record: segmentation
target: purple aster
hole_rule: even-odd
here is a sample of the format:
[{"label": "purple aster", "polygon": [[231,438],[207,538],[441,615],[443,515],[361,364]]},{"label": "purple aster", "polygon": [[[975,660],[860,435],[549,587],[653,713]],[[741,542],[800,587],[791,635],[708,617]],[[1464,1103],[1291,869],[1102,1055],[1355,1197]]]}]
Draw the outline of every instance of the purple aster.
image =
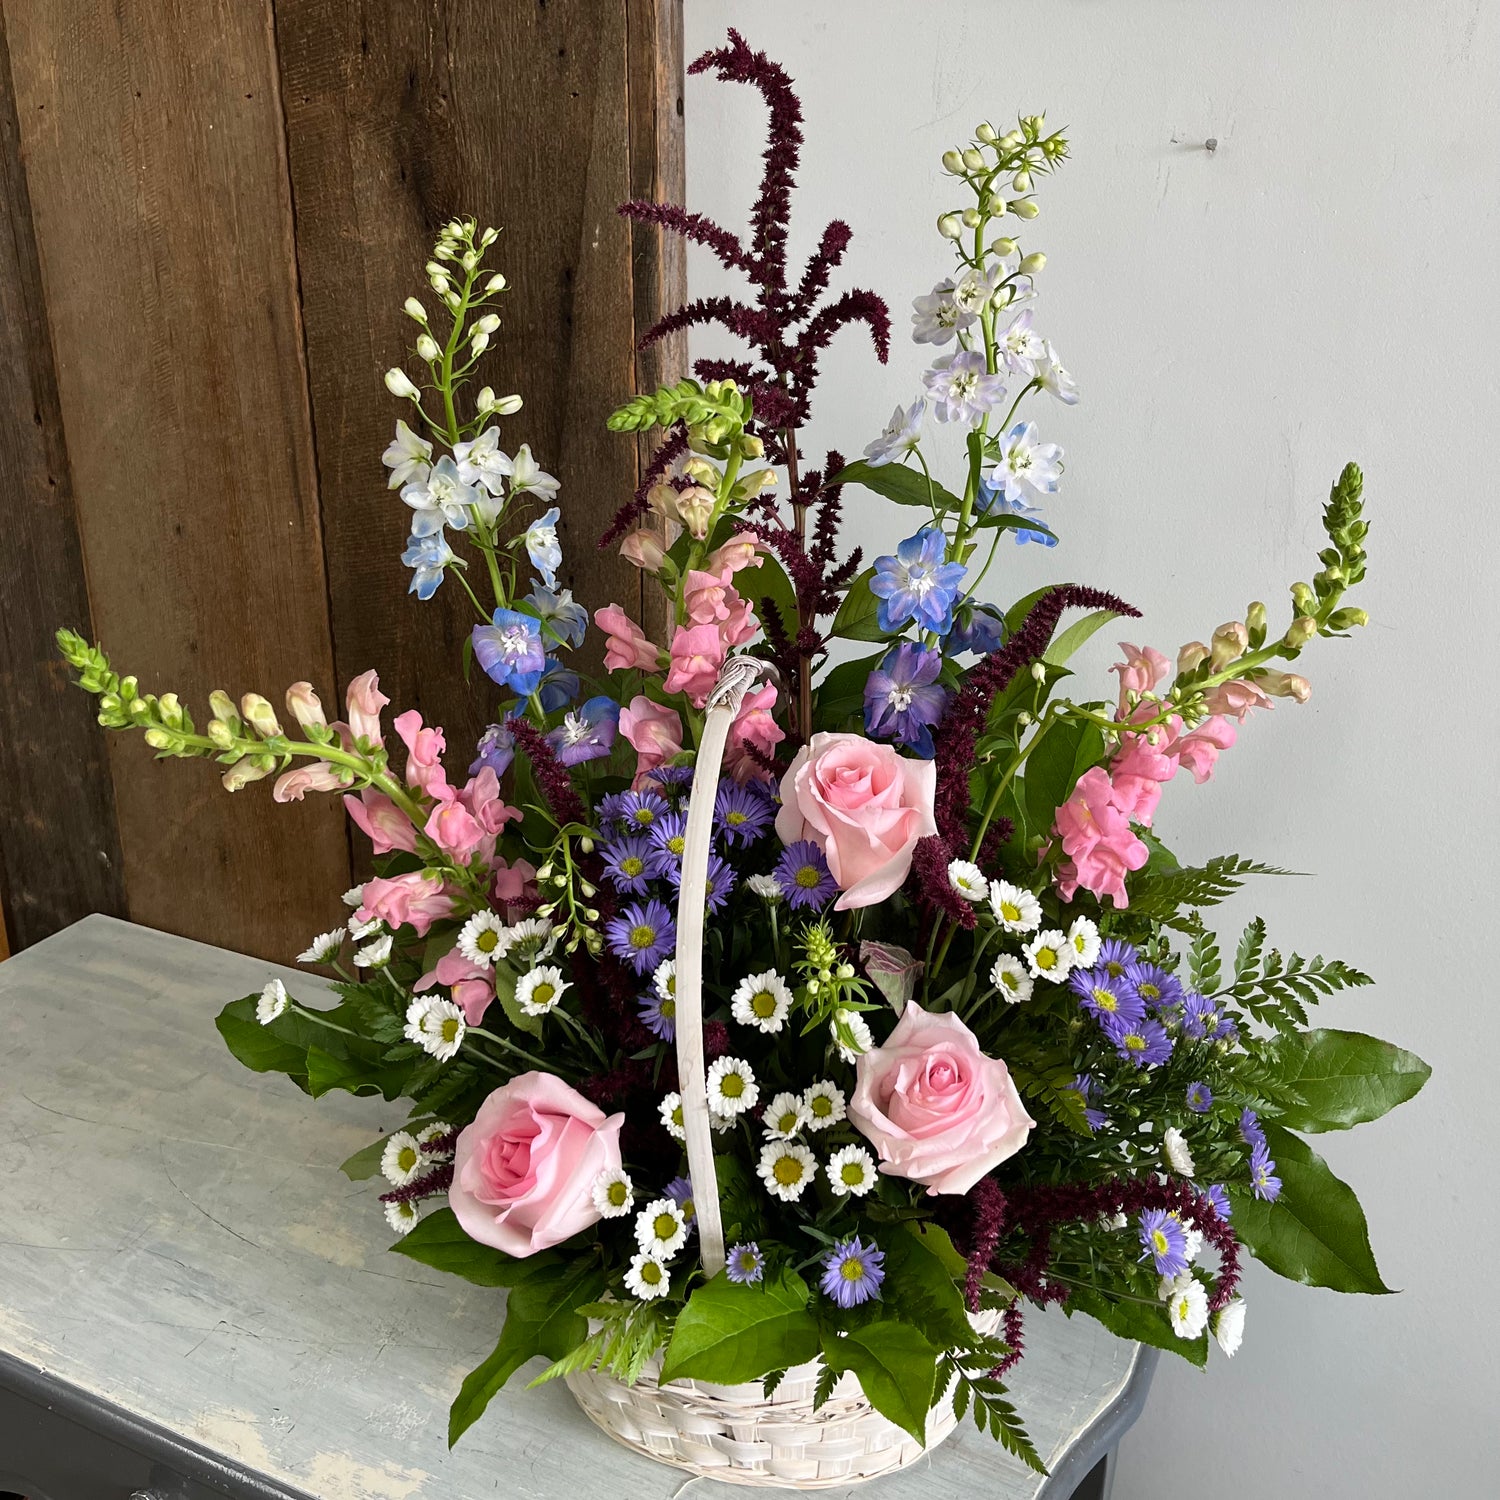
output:
[{"label": "purple aster", "polygon": [[1202,1114],[1208,1112],[1212,1104],[1213,1097],[1212,1092],[1206,1083],[1198,1081],[1190,1084],[1186,1092],[1186,1100],[1188,1108],[1195,1113]]},{"label": "purple aster", "polygon": [[497,607],[490,625],[475,626],[471,634],[475,658],[486,675],[502,687],[508,687],[520,697],[527,697],[536,690],[548,665],[538,622],[533,616]]},{"label": "purple aster", "polygon": [[1183,999],[1182,1029],[1189,1038],[1201,1039],[1214,1029],[1218,1021],[1218,1012],[1212,1000],[1196,992],[1188,992]]},{"label": "purple aster", "polygon": [[763,794],[732,782],[722,782],[715,797],[714,822],[727,843],[747,847],[767,831],[773,819],[772,807]]},{"label": "purple aster", "polygon": [[1238,1029],[1232,1018],[1226,1014],[1220,1014],[1209,1039],[1216,1041],[1224,1040],[1232,1045],[1238,1041]]},{"label": "purple aster", "polygon": [[670,1043],[675,1041],[675,1017],[676,1005],[675,998],[661,995],[654,987],[639,999],[638,1016],[642,1023],[655,1035],[662,1040]]},{"label": "purple aster", "polygon": [[614,745],[620,712],[619,705],[606,696],[595,696],[576,709],[567,713],[559,726],[547,734],[546,738],[560,764],[569,767],[609,755]]},{"label": "purple aster", "polygon": [[952,625],[954,604],[966,570],[962,563],[944,561],[947,542],[942,530],[929,526],[899,544],[895,555],[877,558],[869,588],[879,601],[878,624],[882,631],[895,632],[908,622],[916,620],[921,627],[945,636]]},{"label": "purple aster", "polygon": [[1085,1103],[1084,1116],[1091,1130],[1097,1131],[1108,1126],[1109,1122],[1108,1116],[1104,1111],[1091,1107],[1090,1102],[1094,1096],[1096,1081],[1087,1073],[1077,1075],[1072,1085],[1075,1091],[1079,1093]]},{"label": "purple aster", "polygon": [[730,1281],[740,1285],[760,1283],[764,1274],[764,1259],[756,1242],[747,1242],[733,1245],[727,1253],[726,1274]]},{"label": "purple aster", "polygon": [[932,730],[941,718],[947,703],[947,692],[935,685],[943,663],[939,652],[906,641],[890,650],[868,677],[864,694],[865,732],[875,738],[891,738],[913,750],[920,758],[931,759],[934,753]]},{"label": "purple aster", "polygon": [[650,780],[663,790],[672,791],[682,791],[691,786],[695,773],[695,768],[691,765],[666,765],[655,768],[650,774]]},{"label": "purple aster", "polygon": [[670,811],[667,803],[660,795],[651,791],[643,790],[638,792],[633,791],[623,794],[620,805],[622,822],[637,831],[647,832]]},{"label": "purple aster", "polygon": [[654,899],[645,902],[632,903],[606,924],[606,936],[612,953],[632,966],[637,974],[649,973],[675,950],[676,930],[672,914],[661,901]]},{"label": "purple aster", "polygon": [[690,1178],[686,1176],[678,1176],[666,1185],[665,1195],[681,1209],[688,1224],[695,1220],[695,1208],[693,1202],[693,1191]]},{"label": "purple aster", "polygon": [[607,794],[599,800],[596,810],[596,816],[601,829],[607,830],[611,827],[622,827],[626,821],[625,802],[630,793],[616,792]]},{"label": "purple aster", "polygon": [[650,848],[650,872],[653,877],[668,878],[680,870],[680,863],[685,844],[686,815],[681,812],[668,812],[650,826],[647,837]]},{"label": "purple aster", "polygon": [[602,852],[604,863],[604,878],[616,890],[637,895],[646,895],[652,852],[648,840],[638,835],[625,835],[606,845]]},{"label": "purple aster", "polygon": [[1154,1066],[1166,1061],[1172,1053],[1172,1041],[1161,1024],[1153,1020],[1130,1020],[1115,1015],[1103,1020],[1102,1025],[1105,1035],[1115,1047],[1119,1056],[1132,1062],[1137,1068]]},{"label": "purple aster", "polygon": [[1266,1140],[1264,1134],[1260,1127],[1257,1114],[1252,1110],[1246,1107],[1242,1112],[1238,1124],[1239,1132],[1242,1140],[1253,1149],[1266,1147]]},{"label": "purple aster", "polygon": [[1221,1220],[1228,1222],[1231,1215],[1231,1207],[1226,1189],[1222,1184],[1214,1183],[1202,1189],[1202,1195],[1217,1214]]},{"label": "purple aster", "polygon": [[1101,963],[1091,969],[1073,971],[1068,978],[1068,986],[1078,995],[1080,1006],[1102,1023],[1112,1016],[1123,1022],[1139,1022],[1145,1019],[1145,1005],[1124,977],[1112,977]]},{"label": "purple aster", "polygon": [[1188,1269],[1185,1226],[1176,1214],[1162,1209],[1150,1209],[1141,1214],[1139,1234],[1143,1250],[1142,1258],[1151,1257],[1158,1275],[1174,1277]]},{"label": "purple aster", "polygon": [[967,601],[958,606],[953,627],[943,643],[946,654],[957,654],[968,651],[983,656],[997,650],[1006,640],[1006,632],[1003,617],[993,606]]},{"label": "purple aster", "polygon": [[1125,940],[1111,937],[1103,940],[1094,966],[1107,972],[1111,978],[1117,979],[1123,976],[1131,965],[1137,962],[1138,958],[1137,950]]},{"label": "purple aster", "polygon": [[848,1309],[879,1296],[880,1287],[886,1275],[883,1269],[884,1255],[873,1243],[866,1245],[857,1236],[837,1242],[822,1262],[824,1273],[820,1281],[820,1287],[824,1294],[843,1308]]},{"label": "purple aster", "polygon": [[1183,989],[1179,980],[1158,965],[1140,959],[1126,969],[1126,978],[1149,1010],[1155,1013],[1159,1013],[1180,1002],[1183,996]]},{"label": "purple aster", "polygon": [[1275,1175],[1276,1163],[1270,1156],[1267,1146],[1263,1142],[1252,1149],[1250,1163],[1252,1191],[1256,1197],[1264,1201],[1273,1202],[1279,1197],[1282,1187],[1281,1180]]},{"label": "purple aster", "polygon": [[[735,874],[731,866],[717,852],[711,852],[708,859],[706,877],[706,911],[716,913],[722,910],[735,886]],[[667,873],[667,877],[675,889],[680,889],[681,875],[681,865],[674,861]]]},{"label": "purple aster", "polygon": [[786,847],[772,874],[791,908],[821,908],[837,893],[838,887],[831,874],[821,849],[811,840],[800,840]]},{"label": "purple aster", "polygon": [[478,740],[476,747],[477,757],[469,768],[469,776],[476,776],[485,768],[493,770],[498,777],[503,776],[510,766],[514,757],[515,739],[508,720],[501,723],[489,725]]}]

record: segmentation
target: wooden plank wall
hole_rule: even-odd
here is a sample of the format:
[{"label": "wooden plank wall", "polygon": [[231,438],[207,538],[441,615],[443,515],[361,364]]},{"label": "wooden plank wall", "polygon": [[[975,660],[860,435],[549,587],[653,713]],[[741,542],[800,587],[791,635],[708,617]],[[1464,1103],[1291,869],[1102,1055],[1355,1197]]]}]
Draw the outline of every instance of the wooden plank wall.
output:
[{"label": "wooden plank wall", "polygon": [[287,682],[306,676],[334,703],[333,685],[373,665],[394,700],[446,725],[458,760],[488,718],[488,693],[458,677],[458,648],[468,624],[453,588],[424,606],[405,594],[405,508],[385,489],[379,459],[397,413],[379,381],[412,337],[401,301],[425,288],[421,268],[438,225],[459,211],[503,227],[496,254],[511,283],[488,382],[524,393],[527,407],[504,428],[561,478],[566,580],[583,602],[641,604],[640,579],[593,540],[637,480],[638,449],[602,428],[621,396],[671,370],[675,349],[636,363],[635,331],[683,296],[681,252],[615,216],[615,204],[640,191],[682,195],[680,0],[132,0],[0,0],[9,65],[0,69],[0,172],[10,233],[0,246],[0,452],[22,522],[9,525],[0,607],[0,892],[11,944],[20,948],[90,910],[108,910],[171,931],[283,960],[334,919],[357,856],[331,798],[272,809],[265,785],[228,797],[202,763],[153,764],[135,739],[100,733],[48,654],[56,623],[91,628],[124,668],[198,706],[214,686],[278,697]]}]

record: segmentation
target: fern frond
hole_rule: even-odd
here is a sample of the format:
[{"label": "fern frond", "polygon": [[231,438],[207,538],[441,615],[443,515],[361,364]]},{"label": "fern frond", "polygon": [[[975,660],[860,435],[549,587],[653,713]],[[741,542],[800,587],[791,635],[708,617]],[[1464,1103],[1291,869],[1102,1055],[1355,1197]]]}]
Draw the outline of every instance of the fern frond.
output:
[{"label": "fern frond", "polygon": [[1286,875],[1294,872],[1232,855],[1215,856],[1202,866],[1164,869],[1158,873],[1138,876],[1131,889],[1131,911],[1136,916],[1177,926],[1187,922],[1190,930],[1198,930],[1199,922],[1183,917],[1183,913],[1198,908],[1219,904],[1242,887],[1247,877],[1254,875]]}]

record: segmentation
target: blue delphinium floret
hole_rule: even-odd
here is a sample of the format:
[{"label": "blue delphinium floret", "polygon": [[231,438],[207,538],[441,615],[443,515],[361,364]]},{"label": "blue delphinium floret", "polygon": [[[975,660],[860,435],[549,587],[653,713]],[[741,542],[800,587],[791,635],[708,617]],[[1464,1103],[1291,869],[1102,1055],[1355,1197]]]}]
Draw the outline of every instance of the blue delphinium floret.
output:
[{"label": "blue delphinium floret", "polygon": [[945,561],[946,539],[940,528],[927,527],[899,544],[895,555],[877,558],[869,589],[880,602],[877,619],[881,630],[895,632],[913,620],[922,628],[944,636],[953,625],[953,608],[966,571],[962,563]]},{"label": "blue delphinium floret", "polygon": [[905,641],[888,652],[867,679],[864,696],[864,715],[867,734],[873,738],[897,740],[925,760],[934,754],[932,731],[941,719],[947,700],[946,692],[936,684],[943,663],[939,652]]},{"label": "blue delphinium floret", "polygon": [[473,627],[472,639],[475,658],[486,675],[502,687],[508,688],[521,698],[536,692],[547,666],[547,661],[538,622],[532,615],[497,607],[490,624]]}]

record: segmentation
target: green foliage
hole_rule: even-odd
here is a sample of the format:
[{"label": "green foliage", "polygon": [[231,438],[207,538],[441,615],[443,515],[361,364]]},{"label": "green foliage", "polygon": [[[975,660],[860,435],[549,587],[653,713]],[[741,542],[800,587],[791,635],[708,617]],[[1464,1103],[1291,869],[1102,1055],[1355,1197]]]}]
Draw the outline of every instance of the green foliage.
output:
[{"label": "green foliage", "polygon": [[840,1372],[831,1365],[824,1363],[820,1368],[815,1386],[813,1401],[813,1410],[818,1412],[831,1398],[833,1390],[838,1381]]},{"label": "green foliage", "polygon": [[930,481],[920,470],[897,464],[876,466],[857,460],[826,481],[828,487],[852,483],[868,489],[897,504],[921,508],[938,514],[957,513],[961,508],[961,499],[934,481]]},{"label": "green foliage", "polygon": [[1351,1293],[1383,1294],[1391,1291],[1382,1281],[1371,1250],[1365,1216],[1354,1193],[1303,1140],[1269,1121],[1263,1127],[1283,1187],[1275,1203],[1257,1200],[1246,1187],[1230,1185],[1235,1235],[1264,1264],[1289,1280]]},{"label": "green foliage", "polygon": [[926,1418],[932,1406],[938,1351],[917,1327],[891,1319],[858,1326],[842,1334],[827,1329],[821,1346],[826,1367],[838,1373],[854,1372],[864,1393],[874,1408],[921,1443],[925,1441]]},{"label": "green foliage", "polygon": [[869,675],[885,654],[884,650],[838,665],[829,671],[817,689],[815,714],[818,724],[831,725],[845,722],[863,714],[865,685]]},{"label": "green foliage", "polygon": [[1262,1056],[1285,1095],[1278,1100],[1280,1123],[1290,1129],[1313,1133],[1348,1128],[1377,1118],[1417,1094],[1430,1076],[1430,1067],[1417,1056],[1382,1040],[1356,1032],[1322,1029],[1280,1034],[1265,1048]]},{"label": "green foliage", "polygon": [[668,428],[679,422],[701,435],[707,443],[719,444],[738,436],[753,414],[750,398],[729,381],[711,381],[705,386],[688,377],[670,386],[664,386],[652,393],[637,396],[611,414],[607,421],[608,430],[616,432],[642,432],[657,426]]},{"label": "green foliage", "polygon": [[1105,625],[1119,616],[1113,610],[1096,610],[1071,625],[1055,638],[1044,653],[1042,660],[1048,664],[1063,666],[1077,650]]},{"label": "green foliage", "polygon": [[1107,754],[1103,730],[1088,720],[1065,719],[1052,726],[1027,759],[1024,781],[1024,794],[1028,826],[1034,830],[1051,828],[1057,809],[1072,793],[1081,775],[1105,759]]},{"label": "green foliage", "polygon": [[1222,969],[1221,953],[1216,936],[1206,928],[1192,935],[1187,956],[1187,969],[1189,981],[1192,988],[1203,994],[1212,994],[1219,983]]},{"label": "green foliage", "polygon": [[[379,1137],[367,1146],[354,1153],[341,1164],[340,1171],[352,1181],[362,1181],[370,1179],[378,1173],[386,1145],[392,1135],[388,1134]],[[436,1122],[436,1117],[423,1117],[410,1118],[400,1129],[413,1134]]]},{"label": "green foliage", "polygon": [[450,1208],[442,1207],[427,1214],[404,1236],[391,1246],[392,1251],[441,1271],[457,1275],[479,1286],[494,1287],[511,1287],[535,1276],[551,1273],[560,1263],[560,1256],[548,1250],[524,1259],[517,1259],[473,1239],[464,1231]]},{"label": "green foliage", "polygon": [[529,1383],[528,1389],[565,1375],[597,1366],[628,1385],[635,1384],[653,1355],[666,1344],[668,1336],[668,1315],[660,1303],[606,1301],[586,1304],[576,1309],[580,1316],[599,1322],[602,1326],[582,1343],[557,1360]]},{"label": "green foliage", "polygon": [[1018,1035],[1013,1041],[1007,1040],[1007,1060],[1012,1076],[1024,1099],[1039,1104],[1061,1125],[1076,1136],[1090,1138],[1094,1134],[1086,1119],[1084,1099],[1073,1085],[1078,1071],[1066,1047],[1047,1047],[1038,1041]]},{"label": "green foliage", "polygon": [[[973,1339],[973,1331],[950,1264],[946,1260],[935,1233],[924,1234],[920,1226],[908,1222],[880,1240],[885,1256],[884,1300],[898,1318],[924,1330],[943,1347],[962,1347]],[[960,1273],[967,1268],[960,1258]],[[950,1240],[945,1248],[953,1254]]]},{"label": "green foliage", "polygon": [[1158,870],[1148,867],[1139,872],[1131,886],[1131,914],[1137,918],[1196,932],[1201,924],[1194,917],[1183,914],[1194,909],[1219,904],[1242,887],[1247,877],[1253,875],[1286,875],[1292,872],[1232,855],[1213,857],[1200,867],[1175,866]]},{"label": "green foliage", "polygon": [[1308,1025],[1306,1005],[1316,1003],[1320,997],[1341,989],[1371,984],[1370,976],[1341,962],[1316,956],[1308,961],[1295,953],[1285,960],[1276,949],[1265,950],[1265,922],[1257,917],[1247,926],[1238,945],[1233,984],[1218,993],[1255,1020],[1289,1035]]},{"label": "green foliage", "polygon": [[997,1340],[987,1340],[968,1351],[943,1355],[938,1373],[937,1388],[940,1393],[952,1387],[954,1411],[959,1420],[972,1412],[976,1427],[1001,1443],[1005,1449],[1038,1474],[1046,1475],[1048,1470],[1037,1452],[1012,1404],[1006,1398],[1007,1388],[989,1373],[1009,1352],[1008,1346]]},{"label": "green foliage", "polygon": [[873,568],[864,570],[852,582],[833,620],[831,628],[832,634],[841,638],[861,641],[884,642],[893,638],[893,632],[882,629],[877,618],[881,601],[872,593],[870,585],[874,574]]},{"label": "green foliage", "polygon": [[1182,1339],[1173,1332],[1164,1304],[1149,1305],[1131,1296],[1116,1296],[1098,1287],[1073,1287],[1063,1307],[1069,1316],[1080,1312],[1094,1319],[1120,1338],[1146,1344],[1176,1354],[1199,1368],[1206,1366],[1208,1356],[1208,1337],[1206,1332],[1193,1339]]},{"label": "green foliage", "polygon": [[786,1270],[758,1285],[737,1285],[723,1272],[694,1290],[678,1318],[664,1361],[661,1379],[692,1378],[727,1384],[747,1382],[813,1358],[819,1347],[818,1324],[807,1309],[810,1293],[804,1280],[793,1271]]}]

